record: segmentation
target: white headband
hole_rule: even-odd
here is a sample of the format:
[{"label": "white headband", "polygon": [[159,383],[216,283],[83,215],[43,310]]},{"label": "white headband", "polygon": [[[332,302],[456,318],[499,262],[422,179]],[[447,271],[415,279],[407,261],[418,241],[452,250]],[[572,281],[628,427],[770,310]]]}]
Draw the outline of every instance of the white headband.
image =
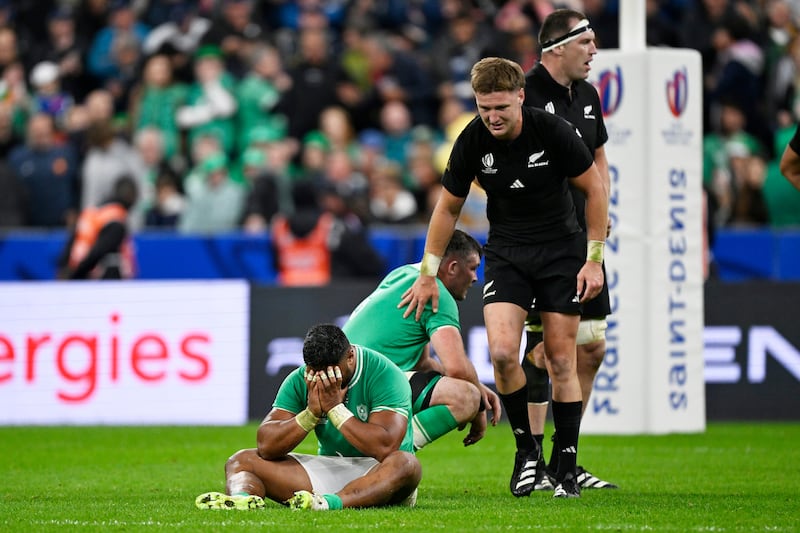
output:
[{"label": "white headband", "polygon": [[581,34],[592,30],[589,23],[588,19],[583,19],[576,24],[568,33],[558,38],[550,40],[542,44],[542,53],[549,52],[558,46],[566,44],[578,38]]}]

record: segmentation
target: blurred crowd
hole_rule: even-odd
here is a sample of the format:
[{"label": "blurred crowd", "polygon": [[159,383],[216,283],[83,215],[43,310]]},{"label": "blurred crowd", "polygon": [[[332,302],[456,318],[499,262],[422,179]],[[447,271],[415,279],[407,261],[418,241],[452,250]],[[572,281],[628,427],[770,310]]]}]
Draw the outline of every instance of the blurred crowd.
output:
[{"label": "blurred crowd", "polygon": [[[268,232],[277,216],[290,217],[298,211],[297,197],[312,202],[317,212],[330,214],[351,231],[360,231],[372,224],[426,223],[436,198],[451,143],[476,112],[468,79],[472,63],[489,54],[511,58],[528,70],[537,62],[539,22],[556,7],[570,7],[587,13],[601,49],[618,47],[618,0],[21,0],[0,0],[0,227],[68,228],[83,209],[107,202],[119,178],[131,178],[138,184],[138,198],[129,215],[133,231],[158,230],[200,233],[235,231]],[[647,45],[692,48],[702,53],[704,82],[704,182],[715,227],[734,225],[800,225],[800,200],[780,177],[775,163],[800,117],[800,5],[790,0],[647,0]],[[480,191],[474,191],[460,220],[467,228],[486,229]]]}]

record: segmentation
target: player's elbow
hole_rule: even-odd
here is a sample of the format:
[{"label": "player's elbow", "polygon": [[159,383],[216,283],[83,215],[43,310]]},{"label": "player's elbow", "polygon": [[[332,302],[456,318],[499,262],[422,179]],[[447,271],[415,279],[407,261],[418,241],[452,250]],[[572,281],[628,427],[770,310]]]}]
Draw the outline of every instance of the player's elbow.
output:
[{"label": "player's elbow", "polygon": [[257,453],[259,457],[265,460],[272,460],[278,458],[278,454],[275,453],[274,449],[270,444],[264,443],[259,440],[257,444]]},{"label": "player's elbow", "polygon": [[443,361],[444,376],[458,379],[468,379],[470,372],[465,360],[457,361],[445,359]]},{"label": "player's elbow", "polygon": [[285,455],[287,452],[284,446],[281,446],[279,442],[274,438],[274,432],[270,431],[266,425],[263,425],[258,428],[256,448],[258,456],[266,460],[270,460],[279,458]]},{"label": "player's elbow", "polygon": [[399,451],[401,445],[405,434],[395,434],[387,432],[388,433],[381,438],[375,439],[371,444],[370,449],[368,454],[380,462],[382,462],[393,453]]}]

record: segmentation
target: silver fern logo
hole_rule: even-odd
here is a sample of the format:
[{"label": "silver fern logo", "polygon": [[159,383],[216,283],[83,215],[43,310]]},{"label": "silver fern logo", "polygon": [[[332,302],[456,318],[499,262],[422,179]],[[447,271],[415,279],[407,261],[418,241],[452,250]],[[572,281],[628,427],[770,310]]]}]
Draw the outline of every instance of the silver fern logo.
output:
[{"label": "silver fern logo", "polygon": [[533,168],[537,167],[546,166],[549,164],[549,160],[541,161],[540,160],[545,153],[543,149],[542,151],[531,154],[528,159],[527,168]]},{"label": "silver fern logo", "polygon": [[482,171],[485,174],[495,174],[497,171],[497,169],[492,168],[494,163],[494,157],[492,153],[487,153],[480,159],[484,167]]},{"label": "silver fern logo", "polygon": [[547,103],[544,108],[545,110],[546,111],[552,114],[555,114],[555,109],[554,105],[551,100],[550,102]]}]

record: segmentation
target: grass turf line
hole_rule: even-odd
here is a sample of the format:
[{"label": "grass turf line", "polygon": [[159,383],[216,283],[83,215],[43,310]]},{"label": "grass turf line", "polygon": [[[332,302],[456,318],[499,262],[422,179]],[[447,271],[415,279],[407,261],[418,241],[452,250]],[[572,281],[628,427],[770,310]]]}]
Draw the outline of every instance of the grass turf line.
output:
[{"label": "grass turf line", "polygon": [[[535,493],[529,498],[514,499],[507,488],[513,461],[513,440],[507,424],[489,428],[483,441],[466,449],[461,443],[464,433],[453,432],[418,453],[424,470],[417,508],[350,510],[333,513],[295,513],[269,501],[265,509],[246,512],[196,510],[193,499],[201,492],[224,489],[223,463],[236,449],[255,445],[255,425],[232,427],[0,427],[0,532],[77,531],[311,531],[319,528],[363,531],[380,528],[382,532],[543,530],[548,531],[800,531],[799,423],[711,423],[704,434],[652,436],[581,436],[578,461],[600,477],[619,484],[620,490],[584,490],[579,500],[554,500],[551,493]],[[302,450],[313,454],[316,442],[311,437],[302,444]]]}]

